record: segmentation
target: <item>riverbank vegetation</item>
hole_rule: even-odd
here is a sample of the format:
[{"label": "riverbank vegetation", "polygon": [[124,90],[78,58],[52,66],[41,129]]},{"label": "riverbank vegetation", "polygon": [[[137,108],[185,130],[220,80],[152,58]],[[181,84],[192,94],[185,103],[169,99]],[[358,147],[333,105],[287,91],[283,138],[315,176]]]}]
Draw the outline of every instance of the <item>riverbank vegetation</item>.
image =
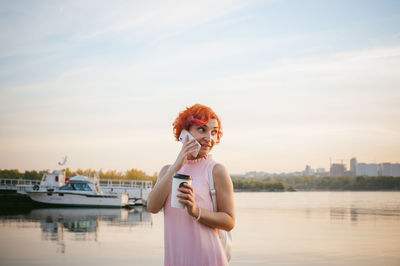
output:
[{"label": "riverbank vegetation", "polygon": [[[310,176],[288,177],[283,176],[259,178],[250,178],[231,176],[235,191],[285,191],[306,190],[310,191],[315,190],[348,190],[361,191],[365,190],[369,191],[374,190],[400,190],[400,177],[367,177],[363,176],[353,177],[314,177]],[[155,184],[157,177],[157,172],[151,176],[147,175],[144,171],[136,169],[130,169],[124,172],[113,170],[101,171],[99,175],[101,179],[115,179],[138,180],[151,180]],[[18,172],[20,171],[14,169],[12,170],[0,170],[0,178],[25,179],[41,180],[44,173],[51,172],[47,170]],[[78,169],[74,172],[67,167],[66,172],[66,177],[72,177],[76,175],[83,175],[91,177],[95,176],[98,171],[91,169]]]},{"label": "riverbank vegetation", "polygon": [[[353,177],[319,177],[302,176],[298,177],[277,177],[255,178],[233,177],[232,179],[234,184],[235,190],[258,191],[262,191],[266,190],[273,191],[287,190],[291,191],[296,190],[306,190],[310,191],[315,190],[347,190],[360,191],[383,190],[400,190],[400,177],[367,177],[363,176]],[[283,184],[283,189],[280,188]]]},{"label": "riverbank vegetation", "polygon": [[286,187],[284,183],[276,180],[268,180],[268,181],[257,178],[250,178],[232,177],[232,180],[235,191],[284,191]]},{"label": "riverbank vegetation", "polygon": [[[99,176],[102,179],[115,179],[138,180],[150,180],[155,181],[157,177],[157,172],[152,176],[147,175],[144,171],[136,169],[130,169],[124,172],[114,170],[100,171]],[[0,178],[22,179],[41,180],[44,173],[49,173],[52,171],[46,170],[38,171],[32,170],[34,171],[26,171],[22,173],[15,169],[10,170],[0,170]],[[92,169],[78,169],[75,171],[73,171],[68,168],[65,171],[66,177],[72,177],[78,175],[82,175],[90,177],[94,177],[97,173],[97,171]]]}]

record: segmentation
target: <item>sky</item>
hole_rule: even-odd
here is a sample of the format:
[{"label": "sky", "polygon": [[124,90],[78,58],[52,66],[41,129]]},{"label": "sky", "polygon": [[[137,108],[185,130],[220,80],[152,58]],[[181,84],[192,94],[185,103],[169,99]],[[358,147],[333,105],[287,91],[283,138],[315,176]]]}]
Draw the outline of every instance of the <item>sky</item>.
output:
[{"label": "sky", "polygon": [[181,146],[173,137],[172,124],[179,112],[196,103],[210,106],[221,119],[224,136],[212,152],[214,159],[225,165],[230,173],[242,174],[249,171],[280,172],[302,171],[307,164],[314,168],[329,168],[330,157],[334,163],[354,157],[365,163],[400,162],[400,1],[278,1],[1,1],[0,6],[0,169],[38,170],[56,169],[63,156],[68,156],[67,166],[72,169],[84,168],[124,171],[135,167],[151,175],[163,166],[174,162]]}]

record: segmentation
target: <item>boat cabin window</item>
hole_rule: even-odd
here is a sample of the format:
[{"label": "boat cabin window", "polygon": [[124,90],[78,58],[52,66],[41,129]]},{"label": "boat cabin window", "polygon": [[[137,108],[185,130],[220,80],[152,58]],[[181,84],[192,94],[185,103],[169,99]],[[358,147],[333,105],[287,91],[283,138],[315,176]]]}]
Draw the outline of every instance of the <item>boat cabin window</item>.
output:
[{"label": "boat cabin window", "polygon": [[89,191],[93,190],[87,185],[89,184],[83,183],[74,183],[76,184],[71,184],[74,186],[75,190],[82,191]]},{"label": "boat cabin window", "polygon": [[68,183],[68,184],[59,188],[61,190],[68,190],[85,191],[92,191],[92,189],[87,185],[89,184],[83,183]]},{"label": "boat cabin window", "polygon": [[60,181],[58,180],[58,176],[56,176],[55,179],[56,182]]},{"label": "boat cabin window", "polygon": [[73,190],[75,189],[71,186],[72,185],[68,183],[68,184],[59,188],[59,190]]}]

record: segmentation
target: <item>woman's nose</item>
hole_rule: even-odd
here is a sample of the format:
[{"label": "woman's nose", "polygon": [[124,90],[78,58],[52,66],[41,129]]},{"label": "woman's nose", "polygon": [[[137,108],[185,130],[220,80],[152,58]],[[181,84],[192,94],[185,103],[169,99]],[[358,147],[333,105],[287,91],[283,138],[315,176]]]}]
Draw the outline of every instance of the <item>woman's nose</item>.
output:
[{"label": "woman's nose", "polygon": [[211,132],[206,132],[205,136],[205,140],[208,142],[210,142],[211,138]]}]

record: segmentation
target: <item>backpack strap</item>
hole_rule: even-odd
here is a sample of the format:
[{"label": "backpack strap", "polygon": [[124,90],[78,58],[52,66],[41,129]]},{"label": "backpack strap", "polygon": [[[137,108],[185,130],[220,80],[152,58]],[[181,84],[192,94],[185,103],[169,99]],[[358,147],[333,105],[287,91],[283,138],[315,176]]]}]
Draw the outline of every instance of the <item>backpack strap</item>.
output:
[{"label": "backpack strap", "polygon": [[209,179],[210,193],[213,203],[213,208],[216,213],[217,210],[216,193],[215,187],[214,186],[213,173],[213,169],[216,163],[214,162],[212,162],[209,169]]}]

